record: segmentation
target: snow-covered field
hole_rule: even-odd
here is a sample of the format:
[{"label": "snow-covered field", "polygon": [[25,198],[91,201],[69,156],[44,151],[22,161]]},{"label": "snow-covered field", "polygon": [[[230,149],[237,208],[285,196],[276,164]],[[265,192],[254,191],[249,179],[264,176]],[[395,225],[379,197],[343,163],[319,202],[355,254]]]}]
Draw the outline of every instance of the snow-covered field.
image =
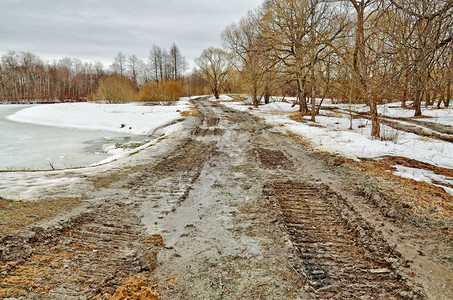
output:
[{"label": "snow-covered field", "polygon": [[4,125],[0,130],[0,136],[4,142],[1,150],[0,169],[40,169],[76,167],[109,162],[128,155],[132,152],[148,146],[154,142],[148,137],[158,128],[167,127],[160,130],[159,134],[165,134],[179,129],[178,124],[167,126],[176,120],[181,118],[181,112],[187,110],[189,106],[187,99],[183,99],[174,105],[166,106],[161,105],[147,106],[138,103],[124,104],[70,103],[24,106],[0,106],[0,122]]},{"label": "snow-covered field", "polygon": [[[424,107],[423,105],[422,110],[422,114],[426,118],[417,118],[420,120],[429,122],[449,125],[453,125],[453,109],[438,109],[432,106]],[[384,116],[392,117],[397,118],[410,118],[414,116],[414,110],[410,109],[402,109],[400,103],[391,103],[387,104],[378,106],[378,113]],[[364,105],[354,105],[352,110],[363,112],[369,112],[369,107],[363,104]],[[341,107],[345,110],[348,110],[348,104],[336,104],[335,106]]]},{"label": "snow-covered field", "polygon": [[[223,104],[236,109],[249,112],[257,116],[264,118],[266,122],[301,136],[308,140],[313,147],[319,150],[340,155],[351,159],[370,158],[376,159],[386,156],[398,156],[405,157],[440,167],[453,169],[453,143],[422,136],[416,134],[394,129],[388,126],[381,125],[381,133],[386,140],[371,139],[371,122],[363,118],[353,118],[352,123],[352,131],[350,128],[350,119],[347,112],[348,104],[334,104],[342,110],[334,112],[321,110],[321,116],[316,116],[316,123],[311,122],[309,116],[304,117],[305,122],[300,122],[290,119],[291,113],[298,111],[298,106],[293,107],[289,102],[273,102],[269,104],[260,106],[256,109],[250,109],[250,106],[239,102],[229,102]],[[423,110],[423,114],[429,118],[419,120],[448,125],[453,124],[453,109],[439,109],[428,108]],[[400,109],[398,102],[379,106],[379,113],[394,117],[410,117],[414,115],[414,110]],[[430,178],[434,179],[431,171],[421,170],[416,174],[409,168],[400,168],[395,174],[401,176],[431,183]],[[436,177],[435,180],[448,184],[452,183],[453,178]],[[356,111],[366,111],[369,109],[364,105],[353,105],[352,109]],[[453,190],[445,186],[441,186],[448,192],[453,194]],[[330,100],[324,102],[329,106],[333,105]],[[278,101],[282,98],[273,97],[273,101]],[[286,98],[290,102],[295,100]]]},{"label": "snow-covered field", "polygon": [[174,120],[180,117],[180,111],[185,108],[187,102],[183,101],[177,105],[167,106],[143,106],[138,103],[132,104],[109,104],[87,103],[68,103],[34,106],[20,111],[6,118],[9,120],[19,122],[42,125],[84,129],[110,131],[138,135],[146,135],[151,133],[154,129]]}]

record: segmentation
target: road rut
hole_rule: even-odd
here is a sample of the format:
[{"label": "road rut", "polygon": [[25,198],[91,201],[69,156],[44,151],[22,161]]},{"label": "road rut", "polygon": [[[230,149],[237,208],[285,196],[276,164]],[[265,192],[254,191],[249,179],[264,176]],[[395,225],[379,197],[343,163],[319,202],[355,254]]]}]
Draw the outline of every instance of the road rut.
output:
[{"label": "road rut", "polygon": [[[247,114],[233,110],[213,101],[201,99],[192,102],[198,115],[186,118],[183,130],[139,154],[134,158],[101,174],[88,176],[85,187],[92,185],[83,210],[48,226],[35,225],[3,237],[0,246],[0,296],[24,299],[106,299],[134,289],[135,296],[151,291],[161,299],[414,299],[432,298],[436,295],[451,295],[451,287],[435,288],[426,294],[424,286],[411,279],[411,270],[407,260],[351,203],[358,197],[339,190],[345,179],[314,152],[278,130]],[[140,279],[133,289],[128,286],[138,275]],[[67,176],[87,177],[82,171]]]}]

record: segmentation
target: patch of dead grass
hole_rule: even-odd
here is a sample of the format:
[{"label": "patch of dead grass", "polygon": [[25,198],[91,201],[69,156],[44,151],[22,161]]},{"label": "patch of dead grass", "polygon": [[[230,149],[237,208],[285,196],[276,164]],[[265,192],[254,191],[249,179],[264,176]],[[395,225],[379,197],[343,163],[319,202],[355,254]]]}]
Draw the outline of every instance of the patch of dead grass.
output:
[{"label": "patch of dead grass", "polygon": [[265,114],[274,115],[288,115],[291,113],[289,112],[282,111],[276,110],[273,110],[269,111],[262,111],[261,113]]},{"label": "patch of dead grass", "polygon": [[86,199],[84,196],[80,198],[65,198],[49,201],[45,200],[33,201],[16,201],[0,198],[0,235],[4,235],[41,221],[47,220],[65,211],[70,211],[75,207],[80,205],[82,201]]},{"label": "patch of dead grass", "polygon": [[[386,157],[379,160],[358,162],[343,158],[336,158],[334,164],[352,167],[364,172],[370,176],[369,183],[378,188],[390,201],[388,204],[400,212],[418,220],[423,220],[434,226],[439,227],[446,226],[443,228],[453,236],[453,228],[450,228],[448,224],[453,220],[453,197],[441,188],[425,182],[404,178],[393,174],[395,165],[402,165],[408,167],[423,169],[433,171],[434,173],[451,177],[453,176],[453,170],[439,167],[420,162],[403,157]],[[380,177],[387,180],[373,180],[374,177]]]},{"label": "patch of dead grass", "polygon": [[304,115],[298,112],[294,112],[290,114],[290,119],[297,122],[306,124],[307,125],[314,127],[322,128],[326,128],[326,127],[320,124],[314,123],[306,119],[304,119]]},{"label": "patch of dead grass", "polygon": [[163,240],[163,237],[159,234],[157,234],[147,238],[145,241],[146,243],[150,243],[156,246],[165,246],[165,244]]},{"label": "patch of dead grass", "polygon": [[156,286],[151,286],[147,280],[144,275],[135,275],[128,280],[123,286],[117,288],[115,292],[112,296],[108,295],[103,295],[102,298],[98,298],[96,299],[123,300],[158,300],[159,294],[154,290]]},{"label": "patch of dead grass", "polygon": [[227,96],[231,97],[233,99],[231,100],[219,100],[217,101],[221,103],[234,102],[243,102],[247,100],[248,99],[247,97],[242,95],[228,94]]},{"label": "patch of dead grass", "polygon": [[[34,279],[47,275],[49,270],[52,266],[48,265],[45,269],[39,266],[21,265],[17,262],[11,262],[5,265],[0,266],[0,270],[4,271],[6,274],[13,273],[13,275],[1,278],[0,293],[0,299],[6,298],[26,296],[31,291],[42,293],[48,288],[49,284],[46,282],[38,282]],[[34,262],[33,254],[31,258]]]},{"label": "patch of dead grass", "polygon": [[91,182],[96,189],[105,188],[109,187],[111,184],[119,181],[127,177],[127,172],[121,173],[116,173],[110,172],[112,173],[104,173],[104,174],[90,179]]},{"label": "patch of dead grass", "polygon": [[195,117],[199,115],[198,109],[197,111],[195,108],[190,108],[192,109],[181,112],[181,116],[186,117],[191,116]]}]

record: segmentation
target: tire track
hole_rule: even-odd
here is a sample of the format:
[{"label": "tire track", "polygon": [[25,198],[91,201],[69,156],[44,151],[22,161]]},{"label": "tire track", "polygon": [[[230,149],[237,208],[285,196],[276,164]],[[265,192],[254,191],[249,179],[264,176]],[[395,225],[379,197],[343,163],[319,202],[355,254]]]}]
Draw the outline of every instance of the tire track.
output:
[{"label": "tire track", "polygon": [[400,262],[399,256],[382,240],[363,222],[350,216],[353,212],[349,211],[344,203],[335,203],[340,199],[320,193],[319,189],[313,186],[293,181],[267,183],[264,188],[264,194],[271,200],[276,202],[281,210],[282,217],[301,260],[300,270],[307,275],[318,299],[412,299],[421,297],[410,289],[394,269],[394,265]]},{"label": "tire track", "polygon": [[20,247],[30,249],[29,255],[1,266],[0,275],[1,286],[0,291],[0,297],[22,297],[26,299],[84,299],[100,295],[108,294],[113,295],[117,287],[121,286],[126,279],[145,270],[146,262],[141,259],[147,252],[153,250],[153,245],[145,242],[147,236],[143,234],[144,231],[139,219],[130,212],[134,210],[134,205],[111,201],[107,201],[91,208],[89,212],[84,213],[57,228],[45,231],[37,231],[33,237],[21,244],[10,244],[11,247]]},{"label": "tire track", "polygon": [[189,138],[182,141],[178,147],[153,165],[136,166],[132,175],[121,177],[103,189],[112,190],[112,196],[119,190],[128,191],[128,196],[114,196],[87,207],[87,211],[67,221],[47,230],[35,228],[25,236],[6,237],[2,242],[2,250],[0,254],[0,298],[9,297],[22,297],[21,299],[88,299],[97,298],[103,299],[112,295],[130,279],[142,274],[148,279],[157,262],[157,254],[162,244],[155,244],[151,236],[147,235],[139,213],[143,203],[150,203],[156,213],[153,217],[153,222],[163,215],[175,211],[188,196],[192,185],[198,178],[205,163],[214,150],[213,144],[203,143]]}]

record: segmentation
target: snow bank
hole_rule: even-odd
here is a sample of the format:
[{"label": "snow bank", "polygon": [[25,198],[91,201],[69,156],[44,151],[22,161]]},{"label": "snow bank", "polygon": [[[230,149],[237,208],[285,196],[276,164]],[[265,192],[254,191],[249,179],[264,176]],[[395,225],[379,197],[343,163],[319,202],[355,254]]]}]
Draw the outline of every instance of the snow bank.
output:
[{"label": "snow bank", "polygon": [[[453,178],[440,175],[436,174],[431,171],[420,169],[407,167],[399,165],[394,166],[398,170],[394,172],[394,174],[401,177],[411,179],[418,181],[423,181],[434,185],[442,188],[449,194],[453,195],[453,189],[449,187],[442,185],[442,184],[453,185]],[[441,184],[434,184],[433,181],[440,182]]]},{"label": "snow bank", "polygon": [[225,95],[224,96],[223,94],[219,96],[219,100],[225,101],[229,101],[233,100],[233,98],[229,96]]},{"label": "snow bank", "polygon": [[299,110],[299,108],[297,105],[293,107],[292,108],[292,104],[284,102],[271,102],[271,103],[261,106],[260,109],[262,111],[274,111],[291,112],[295,112]]},{"label": "snow bank", "polygon": [[163,128],[160,132],[162,136],[146,143],[136,148],[129,150],[124,149],[126,148],[119,147],[119,148],[114,145],[110,144],[106,144],[105,149],[107,153],[113,155],[97,163],[90,165],[95,166],[101,165],[115,161],[122,158],[130,156],[132,153],[136,153],[137,151],[141,151],[154,145],[161,139],[163,135],[168,135],[175,132],[182,130],[184,125],[180,122]]},{"label": "snow bank", "polygon": [[[444,109],[438,109],[432,106],[426,107],[422,106],[422,115],[427,117],[425,118],[418,118],[417,120],[443,124],[448,125],[453,125],[453,108]],[[396,118],[410,118],[414,116],[414,109],[401,108],[401,102],[396,102],[394,103],[390,103],[377,106],[378,113],[385,116]],[[356,111],[365,112],[369,112],[369,107],[364,104],[356,104],[352,105],[352,109]],[[344,110],[348,110],[348,104],[335,104],[335,106]]]},{"label": "snow bank", "polygon": [[301,123],[290,119],[288,114],[270,114],[269,111],[281,110],[282,111],[292,111],[291,104],[285,103],[272,103],[260,106],[258,109],[249,110],[248,106],[238,103],[224,103],[228,106],[243,111],[249,111],[253,114],[263,118],[269,123],[273,125],[282,125],[284,129],[305,137],[317,149],[331,153],[339,154],[345,157],[353,159],[364,158],[377,158],[385,156],[400,156],[409,158],[446,168],[453,168],[453,144],[451,143],[428,138],[421,137],[415,134],[395,130],[389,127],[382,125],[381,132],[388,138],[394,139],[390,141],[383,141],[371,138],[371,125],[370,121],[363,119],[353,119],[353,130],[349,130],[349,118],[345,115],[337,117],[316,116],[317,123],[310,122],[307,117],[307,123]]},{"label": "snow bank", "polygon": [[8,120],[19,122],[43,125],[96,130],[100,130],[116,132],[139,135],[144,135],[149,134],[154,130],[159,127],[172,122],[181,117],[180,112],[188,108],[186,101],[180,101],[176,105],[168,106],[144,106],[138,103],[124,104],[73,103],[39,105],[27,108],[7,117]]}]

